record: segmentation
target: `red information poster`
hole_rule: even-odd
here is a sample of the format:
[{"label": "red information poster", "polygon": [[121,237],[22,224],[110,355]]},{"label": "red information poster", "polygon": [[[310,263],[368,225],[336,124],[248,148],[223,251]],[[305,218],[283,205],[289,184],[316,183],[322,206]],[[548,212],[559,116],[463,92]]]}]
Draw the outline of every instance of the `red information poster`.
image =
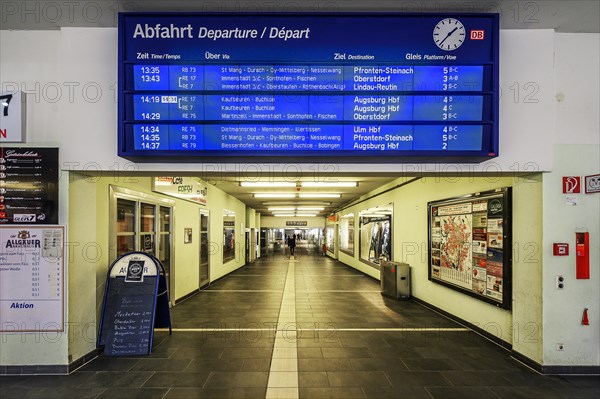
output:
[{"label": "red information poster", "polygon": [[511,304],[510,280],[511,256],[510,221],[511,193],[510,188],[503,188],[489,192],[472,194],[462,197],[441,200],[428,203],[429,217],[429,280],[461,291],[504,308],[510,308]]}]

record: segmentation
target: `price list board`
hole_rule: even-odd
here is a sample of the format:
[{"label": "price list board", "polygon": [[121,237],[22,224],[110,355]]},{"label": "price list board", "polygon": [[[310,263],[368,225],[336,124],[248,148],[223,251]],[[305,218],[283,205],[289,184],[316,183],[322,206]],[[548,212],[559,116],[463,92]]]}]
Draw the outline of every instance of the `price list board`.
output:
[{"label": "price list board", "polygon": [[24,225],[19,227],[0,226],[0,332],[64,331],[64,226],[46,226]]},{"label": "price list board", "polygon": [[20,147],[0,147],[0,225],[33,224],[58,224],[58,148]]},{"label": "price list board", "polygon": [[479,162],[498,156],[498,16],[494,14],[310,14],[265,15],[241,14],[160,14],[126,13],[119,18],[119,155],[143,161],[246,160],[251,159],[313,161],[321,157],[342,162],[453,162]]}]

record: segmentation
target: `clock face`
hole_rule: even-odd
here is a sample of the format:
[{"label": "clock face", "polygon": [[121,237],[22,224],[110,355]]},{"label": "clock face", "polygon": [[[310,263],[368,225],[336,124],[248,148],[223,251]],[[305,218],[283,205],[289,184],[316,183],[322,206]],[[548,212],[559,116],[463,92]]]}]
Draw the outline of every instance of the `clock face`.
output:
[{"label": "clock face", "polygon": [[437,23],[433,31],[433,37],[434,41],[439,48],[446,51],[451,51],[460,47],[465,40],[466,35],[464,26],[461,22],[453,18],[446,18]]}]

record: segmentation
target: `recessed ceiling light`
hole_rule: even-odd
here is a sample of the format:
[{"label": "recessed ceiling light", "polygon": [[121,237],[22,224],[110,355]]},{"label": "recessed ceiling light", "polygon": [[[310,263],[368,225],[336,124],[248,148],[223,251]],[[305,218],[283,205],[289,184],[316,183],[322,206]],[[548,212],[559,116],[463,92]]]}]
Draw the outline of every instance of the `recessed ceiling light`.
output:
[{"label": "recessed ceiling light", "polygon": [[298,195],[301,198],[340,198],[342,194],[324,193],[302,193]]},{"label": "recessed ceiling light", "polygon": [[256,193],[252,195],[256,198],[295,198],[297,194],[289,193]]},{"label": "recessed ceiling light", "polygon": [[240,186],[245,187],[296,187],[296,183],[294,182],[240,182]]},{"label": "recessed ceiling light", "polygon": [[355,187],[359,184],[356,182],[302,182],[301,185],[303,187]]}]

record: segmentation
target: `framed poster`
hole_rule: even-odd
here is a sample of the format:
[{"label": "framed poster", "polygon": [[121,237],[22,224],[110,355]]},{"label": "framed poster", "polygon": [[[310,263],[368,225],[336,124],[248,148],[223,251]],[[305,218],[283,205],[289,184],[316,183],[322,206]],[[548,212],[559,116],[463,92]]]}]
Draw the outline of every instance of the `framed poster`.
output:
[{"label": "framed poster", "polygon": [[511,309],[512,287],[511,281],[512,271],[511,206],[512,202],[511,187],[467,195],[428,203],[429,245],[429,280],[446,286],[506,309]]}]

